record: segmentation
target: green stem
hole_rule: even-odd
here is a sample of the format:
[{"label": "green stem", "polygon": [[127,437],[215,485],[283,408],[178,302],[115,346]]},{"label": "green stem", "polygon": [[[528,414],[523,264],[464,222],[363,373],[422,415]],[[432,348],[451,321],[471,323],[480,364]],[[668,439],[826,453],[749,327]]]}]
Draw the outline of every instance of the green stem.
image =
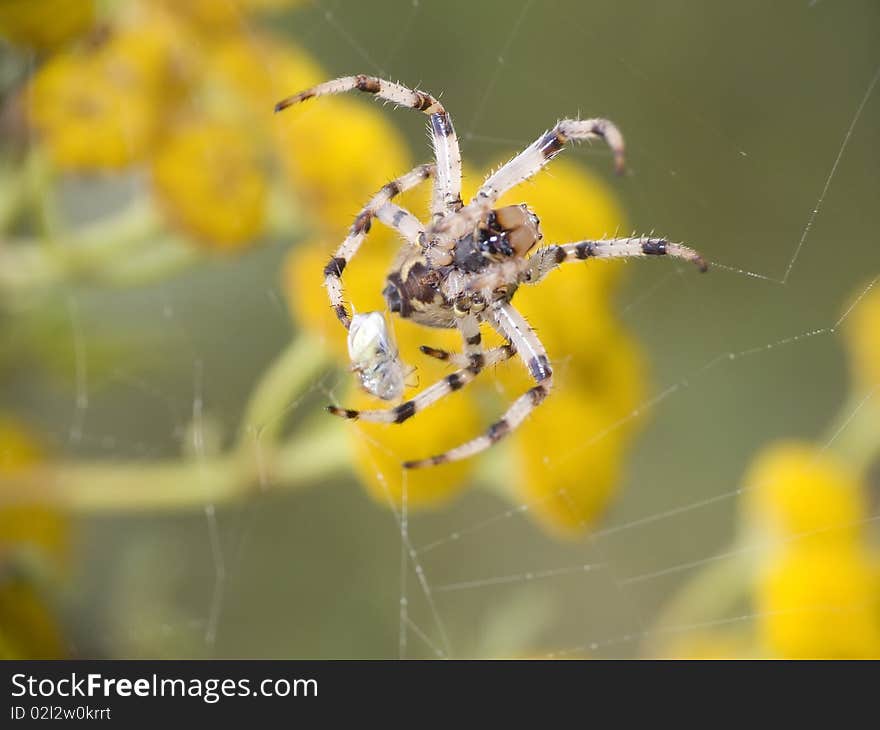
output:
[{"label": "green stem", "polygon": [[194,509],[210,504],[224,503],[268,490],[297,490],[344,472],[349,466],[343,431],[336,423],[329,422],[319,430],[314,430],[280,448],[255,440],[250,451],[240,451],[205,459],[153,462],[65,462],[50,464],[4,478],[0,492],[0,505],[40,503],[54,505],[75,513],[137,512]]},{"label": "green stem", "polygon": [[20,503],[47,503],[61,506],[71,511],[89,513],[115,511],[175,510],[225,502],[271,488],[298,489],[347,470],[350,462],[343,429],[335,419],[320,419],[315,427],[307,424],[285,443],[278,444],[279,434],[296,399],[328,364],[328,357],[322,347],[306,335],[300,335],[283,351],[258,382],[245,410],[237,445],[228,452],[214,456],[155,462],[72,462],[52,463],[5,478],[0,486],[0,505]]},{"label": "green stem", "polygon": [[663,608],[655,621],[655,627],[658,633],[677,627],[695,625],[725,616],[735,604],[747,598],[752,586],[752,577],[755,564],[755,551],[749,549],[745,541],[735,541],[731,547],[731,555],[708,565],[686,582]]},{"label": "green stem", "polygon": [[48,251],[54,250],[58,242],[58,234],[60,227],[60,218],[55,193],[55,169],[45,150],[38,146],[34,146],[30,150],[24,162],[28,198],[33,208],[41,237],[41,241]]},{"label": "green stem", "polygon": [[322,345],[307,335],[301,334],[274,361],[256,386],[245,409],[239,436],[239,445],[257,437],[273,443],[284,426],[285,418],[291,411],[296,397],[323,371],[330,367],[330,361]]},{"label": "green stem", "polygon": [[27,199],[27,186],[21,169],[17,166],[0,168],[0,232],[5,232],[15,220],[22,209]]}]

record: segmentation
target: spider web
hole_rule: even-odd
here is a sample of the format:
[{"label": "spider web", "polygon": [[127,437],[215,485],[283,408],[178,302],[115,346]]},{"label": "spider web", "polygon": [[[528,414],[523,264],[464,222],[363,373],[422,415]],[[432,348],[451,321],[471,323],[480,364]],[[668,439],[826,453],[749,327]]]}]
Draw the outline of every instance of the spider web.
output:
[{"label": "spider web", "polygon": [[[395,3],[316,2],[294,14],[287,35],[313,52],[330,73],[371,72],[439,92],[456,121],[466,159],[483,166],[522,147],[562,115],[600,115],[619,121],[630,146],[630,174],[608,182],[620,195],[636,230],[664,232],[701,250],[713,265],[706,277],[672,261],[632,263],[616,310],[647,351],[653,391],[632,413],[598,433],[583,433],[582,448],[590,448],[629,419],[648,413],[647,426],[628,454],[626,478],[611,509],[582,542],[556,542],[528,518],[535,503],[510,504],[484,491],[471,490],[444,510],[425,513],[374,505],[350,479],[292,495],[273,491],[270,483],[234,505],[205,503],[200,513],[82,517],[68,621],[74,650],[84,655],[149,656],[418,657],[632,655],[652,636],[658,611],[687,577],[708,564],[730,560],[743,473],[761,446],[779,438],[808,438],[829,448],[878,390],[864,392],[833,434],[821,436],[845,397],[847,382],[839,329],[878,280],[880,253],[876,244],[880,57],[874,48],[880,16],[873,2],[707,5],[684,0],[662,5],[558,2],[474,3],[414,0]],[[58,449],[75,456],[149,459],[179,453],[181,442],[202,456],[230,435],[254,380],[290,338],[289,318],[275,274],[283,250],[275,247],[229,264],[212,264],[158,285],[120,293],[73,287],[64,296],[74,396],[20,373],[7,400],[46,426]],[[162,357],[100,373],[102,334],[134,332]],[[746,608],[724,617],[661,629],[684,636],[710,627],[753,624],[760,616]],[[291,410],[301,420],[318,406],[337,376],[318,378]],[[401,112],[394,120],[418,156],[428,156],[418,121]],[[611,165],[604,151],[584,146],[564,153],[601,174]],[[83,192],[72,191],[67,206],[74,211]]]}]

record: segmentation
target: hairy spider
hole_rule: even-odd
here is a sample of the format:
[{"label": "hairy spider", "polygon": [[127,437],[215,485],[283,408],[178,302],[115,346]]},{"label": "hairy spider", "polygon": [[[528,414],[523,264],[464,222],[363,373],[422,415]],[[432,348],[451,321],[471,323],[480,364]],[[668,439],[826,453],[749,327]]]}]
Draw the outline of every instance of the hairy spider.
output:
[{"label": "hairy spider", "polygon": [[[587,259],[666,255],[692,261],[703,272],[708,265],[695,250],[662,238],[648,236],[581,241],[545,246],[526,256],[542,238],[538,217],[524,204],[496,208],[498,197],[539,172],[569,142],[601,137],[611,148],[618,173],[624,169],[624,141],[617,127],[606,119],[563,120],[503,166],[490,174],[466,206],[461,199],[461,156],[450,116],[432,95],[372,76],[358,75],[327,81],[277,103],[276,112],[313,97],[358,90],[428,115],[436,162],[420,166],[381,187],[356,217],[348,235],[324,269],[325,284],[336,315],[347,331],[353,323],[344,302],[341,279],[344,270],[363,242],[374,218],[398,232],[405,240],[383,291],[389,310],[425,326],[459,329],[464,343],[463,355],[422,346],[424,354],[454,363],[459,369],[400,404],[386,409],[356,411],[329,406],[330,413],[347,418],[399,424],[475,379],[483,369],[517,354],[537,384],[513,402],[501,418],[479,436],[436,456],[403,463],[405,468],[424,467],[467,458],[486,449],[518,427],[547,396],[552,386],[552,368],[539,337],[510,302],[520,285],[535,285],[564,262]],[[349,351],[365,388],[388,400],[400,396],[403,369],[382,318],[358,321],[357,347]],[[394,197],[430,178],[434,178],[430,223],[425,223],[391,201]],[[485,322],[502,336],[507,344],[484,352],[481,344],[480,324]]]}]

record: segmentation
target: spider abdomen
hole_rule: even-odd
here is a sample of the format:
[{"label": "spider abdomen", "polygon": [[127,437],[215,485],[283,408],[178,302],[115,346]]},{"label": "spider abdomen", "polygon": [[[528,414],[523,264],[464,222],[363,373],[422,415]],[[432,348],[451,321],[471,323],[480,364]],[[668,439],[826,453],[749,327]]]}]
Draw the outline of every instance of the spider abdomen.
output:
[{"label": "spider abdomen", "polygon": [[388,276],[383,294],[390,311],[395,312],[403,318],[412,320],[427,326],[445,328],[455,327],[456,318],[453,312],[453,303],[443,294],[442,285],[451,271],[451,267],[430,268],[424,256],[406,251],[404,255]]}]

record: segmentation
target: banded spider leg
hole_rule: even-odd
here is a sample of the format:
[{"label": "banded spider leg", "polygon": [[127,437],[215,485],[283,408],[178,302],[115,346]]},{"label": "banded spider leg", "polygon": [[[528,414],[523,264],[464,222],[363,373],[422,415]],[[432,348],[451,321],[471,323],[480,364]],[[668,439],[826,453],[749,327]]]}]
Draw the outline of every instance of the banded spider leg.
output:
[{"label": "banded spider leg", "polygon": [[566,262],[585,260],[591,258],[607,259],[612,258],[626,258],[648,256],[666,256],[682,259],[692,263],[702,272],[708,271],[708,264],[698,252],[684,245],[668,241],[662,238],[640,236],[636,237],[608,239],[594,241],[588,240],[558,245],[551,245],[538,249],[524,264],[523,283],[536,284],[543,280],[551,271]]},{"label": "banded spider leg", "polygon": [[341,277],[346,266],[356,254],[370,229],[372,220],[375,217],[385,224],[399,231],[408,239],[414,235],[418,237],[421,232],[421,225],[411,213],[389,202],[393,198],[403,192],[412,188],[432,176],[435,171],[433,163],[416,167],[408,173],[384,185],[370,200],[356,217],[347,236],[324,269],[324,282],[333,310],[347,331],[351,324],[351,318],[344,302]]},{"label": "banded spider leg", "polygon": [[436,265],[445,265],[451,258],[449,252],[461,236],[466,235],[495,204],[500,196],[517,185],[529,179],[542,169],[570,142],[598,138],[605,140],[614,154],[615,166],[618,173],[623,172],[625,146],[622,134],[611,121],[595,118],[586,120],[565,119],[557,123],[555,127],[542,135],[528,147],[486,178],[480,188],[468,204],[455,214],[434,222],[426,232],[427,239],[435,245],[429,251],[432,263]]},{"label": "banded spider leg", "polygon": [[552,386],[552,371],[545,349],[534,331],[516,309],[506,302],[501,302],[486,311],[487,319],[498,332],[509,341],[529,371],[536,384],[512,403],[502,417],[491,425],[484,434],[442,453],[423,459],[404,462],[404,468],[411,469],[426,467],[468,458],[487,449],[515,430],[548,395]]},{"label": "banded spider leg", "polygon": [[434,187],[431,211],[435,220],[462,208],[461,191],[461,155],[458,141],[450,116],[438,100],[426,92],[412,90],[400,84],[368,75],[360,74],[355,76],[342,77],[325,82],[280,101],[275,107],[276,112],[315,97],[343,93],[354,90],[376,95],[380,98],[402,106],[418,110],[429,116],[430,131],[435,155],[436,172],[436,183]]},{"label": "banded spider leg", "polygon": [[[501,346],[486,353],[482,350],[478,318],[474,315],[469,315],[462,318],[459,323],[459,329],[465,345],[465,353],[461,357],[461,365],[458,370],[448,375],[423,390],[411,399],[391,408],[358,411],[332,406],[326,407],[330,413],[348,419],[359,419],[373,422],[390,423],[402,423],[451,393],[459,390],[474,380],[484,368],[504,361],[513,354],[513,348],[509,346]],[[423,348],[423,352],[436,357],[440,354],[445,356],[438,359],[452,359],[452,356],[444,351]]]}]

